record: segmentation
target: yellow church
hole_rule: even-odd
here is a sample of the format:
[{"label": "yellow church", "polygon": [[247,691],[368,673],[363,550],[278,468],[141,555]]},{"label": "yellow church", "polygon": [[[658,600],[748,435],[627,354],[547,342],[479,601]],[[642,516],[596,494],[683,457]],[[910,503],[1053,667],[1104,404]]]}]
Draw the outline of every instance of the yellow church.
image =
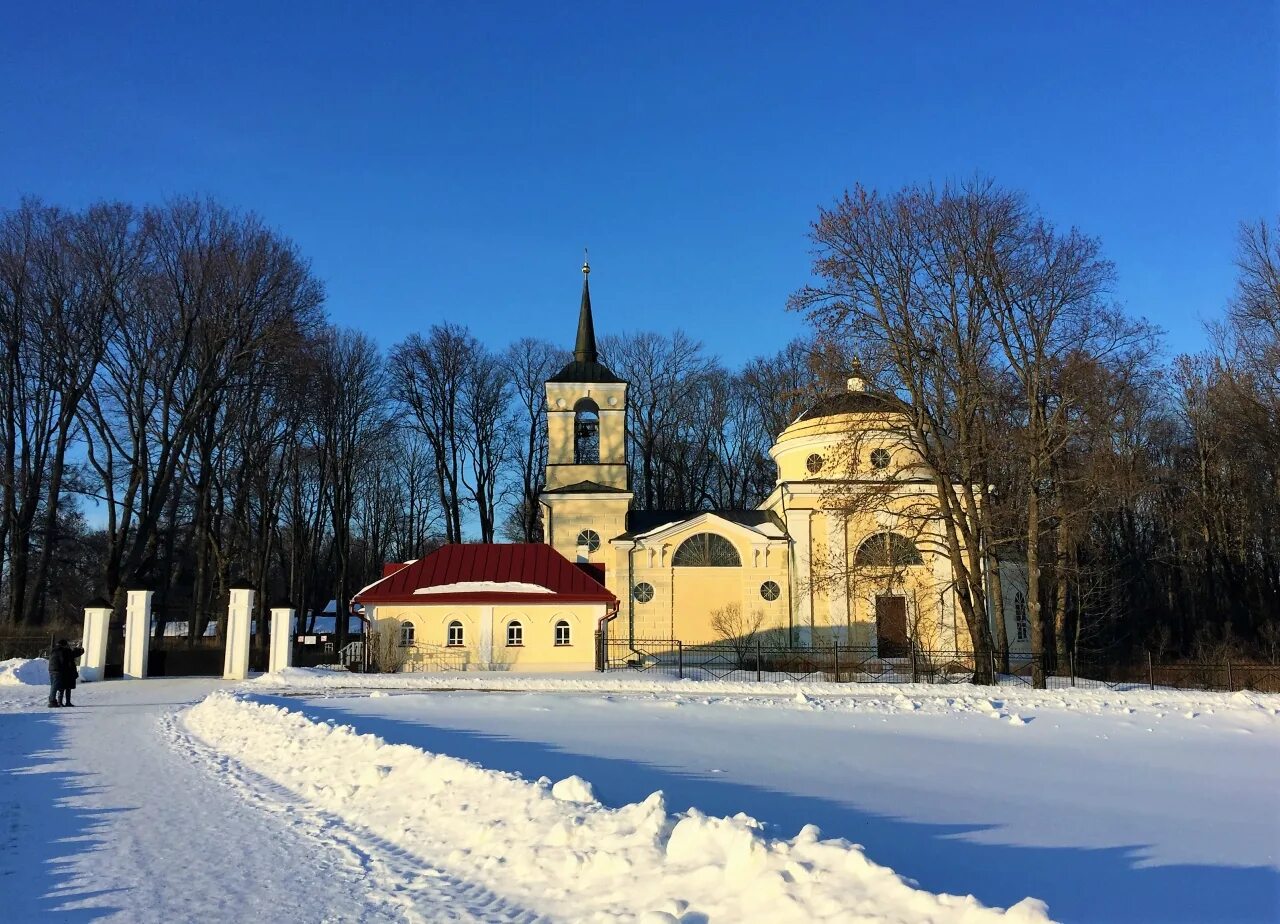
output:
[{"label": "yellow church", "polygon": [[[596,632],[637,645],[678,641],[687,647],[755,636],[780,645],[852,645],[886,658],[904,656],[911,646],[932,652],[971,648],[967,628],[955,602],[951,566],[936,521],[932,481],[903,424],[907,407],[894,395],[874,390],[856,367],[844,391],[816,401],[779,434],[769,453],[777,467],[777,482],[760,507],[748,510],[634,510],[627,455],[628,384],[602,363],[597,350],[589,285],[590,267],[585,265],[573,360],[545,383],[549,455],[541,503],[547,549],[534,557],[527,546],[489,546],[483,554],[466,555],[451,546],[389,575],[357,596],[377,625],[418,649],[454,654],[453,660],[422,659],[419,666],[545,670],[594,669]],[[1025,647],[1025,601],[1019,589],[1009,593],[1009,637],[1016,650]]]}]

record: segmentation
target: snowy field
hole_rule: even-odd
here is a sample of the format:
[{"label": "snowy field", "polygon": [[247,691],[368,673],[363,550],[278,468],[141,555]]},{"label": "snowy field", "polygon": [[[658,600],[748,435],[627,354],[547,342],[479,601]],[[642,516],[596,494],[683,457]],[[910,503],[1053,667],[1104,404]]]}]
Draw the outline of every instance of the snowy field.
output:
[{"label": "snowy field", "polygon": [[501,675],[362,677],[295,670],[236,686],[196,678],[82,685],[74,710],[45,710],[42,665],[0,665],[0,882],[3,920],[558,921],[732,922],[737,921],[1278,921],[1280,906],[1280,696],[1091,691],[651,681],[637,674],[538,680]]}]

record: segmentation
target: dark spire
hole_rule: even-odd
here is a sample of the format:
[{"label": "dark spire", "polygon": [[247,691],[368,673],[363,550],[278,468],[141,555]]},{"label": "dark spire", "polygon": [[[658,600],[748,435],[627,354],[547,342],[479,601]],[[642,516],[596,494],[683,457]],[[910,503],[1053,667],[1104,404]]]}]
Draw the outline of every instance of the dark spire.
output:
[{"label": "dark spire", "polygon": [[590,271],[589,263],[585,259],[586,255],[584,250],[584,263],[582,268],[583,282],[577,335],[574,352],[574,360],[579,363],[598,363],[598,357],[595,338],[588,279]]},{"label": "dark spire", "polygon": [[579,320],[573,360],[547,382],[552,383],[619,383],[623,382],[599,361],[595,336],[588,280],[590,265],[584,260],[582,271],[584,277]]}]

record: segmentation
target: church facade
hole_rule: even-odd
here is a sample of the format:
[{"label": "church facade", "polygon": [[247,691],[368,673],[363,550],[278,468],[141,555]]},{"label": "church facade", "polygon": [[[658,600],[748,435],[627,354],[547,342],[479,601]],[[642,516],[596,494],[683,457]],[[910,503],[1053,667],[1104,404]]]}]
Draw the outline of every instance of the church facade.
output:
[{"label": "church facade", "polygon": [[[779,434],[769,452],[778,472],[773,489],[758,508],[742,510],[634,510],[627,456],[628,385],[599,360],[589,286],[589,266],[585,265],[573,360],[545,383],[549,452],[541,503],[545,545],[449,545],[421,560],[388,567],[385,576],[356,595],[383,639],[399,640],[405,669],[591,670],[597,663],[596,639],[695,646],[755,636],[777,645],[851,645],[882,657],[971,649],[968,629],[956,605],[953,574],[938,520],[934,483],[905,426],[907,407],[893,394],[876,391],[858,369],[852,369],[844,391],[816,401]],[[1018,568],[1001,569],[1008,611],[988,617],[1005,619],[1013,652],[1029,651],[1024,584]]]},{"label": "church facade", "polygon": [[[596,343],[586,264],[573,360],[546,383],[549,458],[541,501],[546,541],[568,560],[593,568],[619,600],[619,611],[608,627],[611,638],[703,644],[759,632],[779,644],[837,644],[861,646],[891,657],[911,645],[939,651],[971,648],[967,627],[955,603],[950,561],[937,523],[934,484],[902,421],[907,409],[896,396],[874,390],[857,368],[848,378],[846,391],[818,400],[780,434],[769,452],[779,472],[773,490],[757,509],[692,511],[634,510],[627,472],[627,384],[600,362]],[[1010,593],[1009,639],[1019,639],[1016,586]]]}]

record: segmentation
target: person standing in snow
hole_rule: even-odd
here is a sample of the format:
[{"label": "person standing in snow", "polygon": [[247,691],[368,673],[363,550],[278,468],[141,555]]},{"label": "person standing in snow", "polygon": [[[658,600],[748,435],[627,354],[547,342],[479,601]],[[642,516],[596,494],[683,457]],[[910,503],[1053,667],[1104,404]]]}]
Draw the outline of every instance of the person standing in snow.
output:
[{"label": "person standing in snow", "polygon": [[66,640],[62,639],[57,641],[50,653],[48,664],[50,683],[50,692],[49,707],[72,706],[70,699],[70,691],[75,687],[78,674],[76,659],[83,654],[83,648],[77,646],[73,649]]}]

